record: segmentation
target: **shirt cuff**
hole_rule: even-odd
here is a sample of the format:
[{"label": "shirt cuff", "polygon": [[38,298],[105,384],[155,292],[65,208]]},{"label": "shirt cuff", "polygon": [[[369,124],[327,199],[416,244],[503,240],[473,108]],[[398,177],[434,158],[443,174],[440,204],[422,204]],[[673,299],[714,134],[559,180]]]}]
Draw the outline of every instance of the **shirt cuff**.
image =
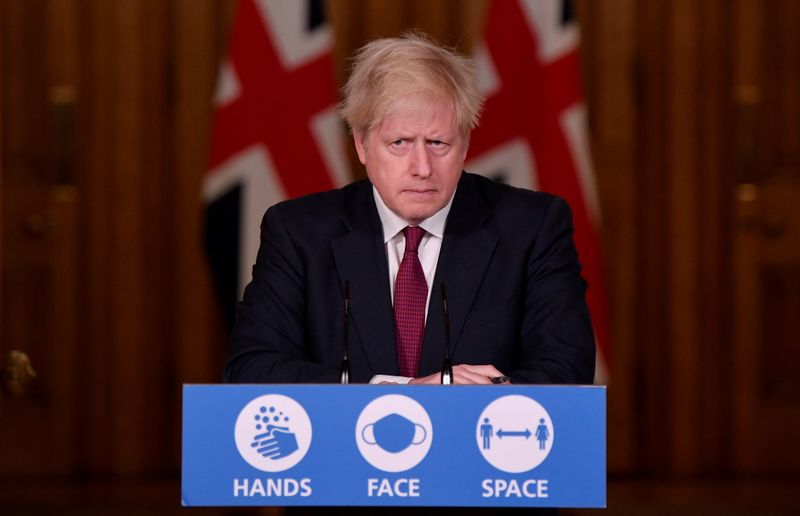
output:
[{"label": "shirt cuff", "polygon": [[400,384],[408,384],[413,378],[401,376],[385,375],[376,375],[368,382],[371,384],[378,384],[382,382],[386,382]]}]

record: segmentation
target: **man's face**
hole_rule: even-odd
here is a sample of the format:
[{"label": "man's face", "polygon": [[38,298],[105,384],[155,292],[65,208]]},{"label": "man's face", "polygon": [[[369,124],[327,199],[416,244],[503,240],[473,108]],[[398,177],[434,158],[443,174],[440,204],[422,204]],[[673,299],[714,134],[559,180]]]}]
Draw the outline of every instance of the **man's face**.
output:
[{"label": "man's face", "polygon": [[388,208],[414,226],[434,214],[446,205],[456,188],[463,166],[468,144],[458,131],[452,106],[445,101],[424,96],[415,96],[395,102],[382,122],[366,134],[354,130],[354,139],[359,159],[366,166],[367,175]]}]

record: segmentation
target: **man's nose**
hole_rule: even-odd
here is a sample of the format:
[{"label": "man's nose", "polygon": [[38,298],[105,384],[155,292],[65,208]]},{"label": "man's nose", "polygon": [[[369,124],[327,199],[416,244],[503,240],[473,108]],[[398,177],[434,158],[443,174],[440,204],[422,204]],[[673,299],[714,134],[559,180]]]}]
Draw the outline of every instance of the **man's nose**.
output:
[{"label": "man's nose", "polygon": [[415,175],[425,178],[431,175],[432,169],[432,161],[426,144],[414,145],[412,170]]}]

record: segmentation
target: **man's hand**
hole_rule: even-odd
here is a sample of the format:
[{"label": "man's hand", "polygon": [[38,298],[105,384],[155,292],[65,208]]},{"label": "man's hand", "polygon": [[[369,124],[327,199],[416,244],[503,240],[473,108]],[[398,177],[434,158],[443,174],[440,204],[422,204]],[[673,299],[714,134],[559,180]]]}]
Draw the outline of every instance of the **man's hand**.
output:
[{"label": "man's hand", "polygon": [[[482,384],[488,385],[493,383],[492,379],[498,377],[504,376],[504,374],[491,365],[478,365],[460,364],[453,367],[453,384],[459,385]],[[441,384],[441,373],[438,372],[425,377],[412,379],[408,384],[427,384],[431,385],[436,384]]]}]

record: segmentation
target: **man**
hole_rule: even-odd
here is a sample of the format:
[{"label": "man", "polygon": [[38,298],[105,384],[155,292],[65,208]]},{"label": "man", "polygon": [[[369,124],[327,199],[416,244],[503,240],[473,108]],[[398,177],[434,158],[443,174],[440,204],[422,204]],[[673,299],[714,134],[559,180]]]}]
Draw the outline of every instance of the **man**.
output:
[{"label": "man", "polygon": [[439,383],[446,342],[442,295],[446,289],[454,384],[525,383],[592,383],[595,355],[593,334],[584,297],[585,288],[572,238],[571,214],[565,202],[551,195],[512,188],[462,171],[471,131],[477,123],[482,101],[476,89],[470,61],[415,35],[371,41],[357,53],[340,111],[350,126],[359,158],[369,178],[336,190],[280,203],[267,210],[262,224],[261,245],[252,278],[240,303],[225,372],[226,381],[300,383],[339,382],[344,351],[344,300],[346,291],[350,309],[348,346],[352,382]]}]

